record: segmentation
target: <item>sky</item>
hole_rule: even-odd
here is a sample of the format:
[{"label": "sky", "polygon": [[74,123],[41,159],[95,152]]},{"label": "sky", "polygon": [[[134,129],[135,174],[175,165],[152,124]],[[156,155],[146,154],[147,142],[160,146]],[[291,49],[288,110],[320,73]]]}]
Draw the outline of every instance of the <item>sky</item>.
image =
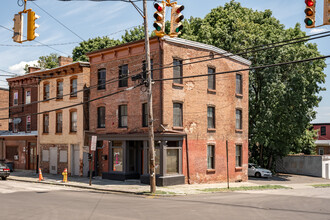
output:
[{"label": "sky", "polygon": [[[35,13],[41,17],[35,21],[41,26],[35,30],[40,36],[34,41],[19,44],[12,41],[13,16],[24,8],[18,4],[22,4],[23,0],[1,0],[0,17],[0,75],[10,75],[10,73],[23,74],[25,64],[33,65],[40,56],[45,56],[51,53],[56,53],[63,56],[72,56],[72,51],[81,41],[100,36],[107,36],[119,40],[125,29],[130,29],[136,26],[143,24],[143,20],[132,4],[126,2],[114,1],[99,1],[77,0],[69,1],[47,0],[37,0],[33,2],[27,2],[27,9],[31,8]],[[292,0],[288,1],[272,0],[236,0],[244,6],[255,10],[262,11],[269,9],[273,12],[273,16],[288,28],[294,27],[296,23],[301,23],[302,29],[307,35],[330,30],[330,25],[312,29],[306,29],[303,24],[305,16],[304,12],[305,6],[304,0]],[[178,0],[178,4],[186,6],[183,12],[184,18],[195,17],[203,17],[211,11],[211,9],[223,5],[231,0]],[[330,65],[325,70],[326,76],[326,83],[321,85],[329,90],[320,92],[322,100],[316,110],[317,116],[313,123],[330,123]],[[329,38],[322,38],[311,42],[317,44],[320,52],[324,55],[330,55]],[[316,25],[322,24],[323,10],[323,0],[316,4]],[[154,20],[153,15],[154,11],[153,2],[148,1],[148,16],[149,30],[153,30],[152,24]],[[5,76],[0,76],[0,87],[8,87]],[[142,2],[136,2],[137,6],[143,9]],[[170,14],[168,9],[166,18],[170,20]],[[330,64],[330,59],[327,59],[325,63]],[[64,24],[67,28],[60,24]]]}]

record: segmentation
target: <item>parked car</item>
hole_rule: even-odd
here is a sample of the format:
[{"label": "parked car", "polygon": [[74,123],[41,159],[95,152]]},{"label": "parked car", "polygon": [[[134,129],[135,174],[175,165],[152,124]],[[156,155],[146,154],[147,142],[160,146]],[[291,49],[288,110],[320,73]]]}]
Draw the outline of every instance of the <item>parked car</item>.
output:
[{"label": "parked car", "polygon": [[7,178],[10,174],[10,170],[8,166],[3,162],[0,161],[0,176],[2,180],[6,180]]},{"label": "parked car", "polygon": [[262,168],[259,166],[255,164],[251,163],[249,163],[248,166],[248,174],[249,176],[262,177],[272,177],[272,172],[270,170],[263,168]]}]

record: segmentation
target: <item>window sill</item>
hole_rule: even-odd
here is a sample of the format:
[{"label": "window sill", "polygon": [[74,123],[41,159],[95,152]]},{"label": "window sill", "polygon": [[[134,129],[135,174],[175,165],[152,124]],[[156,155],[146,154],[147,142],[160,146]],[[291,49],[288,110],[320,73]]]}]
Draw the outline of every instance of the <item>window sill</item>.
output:
[{"label": "window sill", "polygon": [[212,89],[207,89],[207,93],[210,94],[216,94],[216,90]]},{"label": "window sill", "polygon": [[243,129],[235,129],[235,133],[243,133]]},{"label": "window sill", "polygon": [[235,172],[241,172],[242,171],[242,167],[235,167]]},{"label": "window sill", "polygon": [[171,128],[174,130],[183,130],[184,128],[183,127],[175,126]]},{"label": "window sill", "polygon": [[62,132],[56,132],[55,135],[62,135]]},{"label": "window sill", "polygon": [[70,96],[70,99],[77,99],[79,97],[75,96]]},{"label": "window sill", "polygon": [[63,101],[63,97],[59,98],[56,98],[56,101]]},{"label": "window sill", "polygon": [[215,172],[215,169],[207,169],[206,172],[208,174],[215,174],[216,170]]},{"label": "window sill", "polygon": [[236,94],[238,93],[235,94],[236,98],[243,98],[243,94]]},{"label": "window sill", "polygon": [[127,130],[129,128],[127,127],[118,127],[118,129],[123,130]]},{"label": "window sill", "polygon": [[48,135],[50,133],[46,132],[48,133],[44,132],[43,131],[42,135]]},{"label": "window sill", "polygon": [[78,131],[70,131],[69,134],[75,135],[77,132]]},{"label": "window sill", "polygon": [[175,88],[176,87],[180,89],[182,89],[184,86],[184,84],[180,83],[172,83],[172,87]]},{"label": "window sill", "polygon": [[207,128],[207,132],[212,132],[212,133],[216,132],[216,129],[214,128]]}]

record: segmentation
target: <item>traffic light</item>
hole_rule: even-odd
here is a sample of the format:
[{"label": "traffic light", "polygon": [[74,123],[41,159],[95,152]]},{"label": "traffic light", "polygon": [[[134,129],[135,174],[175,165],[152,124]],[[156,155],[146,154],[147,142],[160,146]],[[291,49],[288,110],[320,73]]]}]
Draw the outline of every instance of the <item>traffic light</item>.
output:
[{"label": "traffic light", "polygon": [[12,38],[14,42],[22,43],[22,41],[23,35],[22,37],[23,29],[23,16],[20,14],[15,14],[14,17],[13,22],[14,20],[14,25],[13,30],[14,34]]},{"label": "traffic light", "polygon": [[315,26],[315,10],[316,0],[305,0],[306,7],[305,11],[306,17],[304,21],[306,26],[306,28],[314,28]]},{"label": "traffic light", "polygon": [[180,12],[184,10],[184,6],[182,5],[174,5],[172,6],[171,17],[171,21],[170,36],[173,37],[177,37],[180,33],[180,32],[183,28],[183,26],[181,22],[184,18],[184,16]]},{"label": "traffic light", "polygon": [[323,23],[325,25],[330,25],[330,0],[324,0],[324,8]]},{"label": "traffic light", "polygon": [[36,13],[29,9],[27,13],[27,20],[28,18],[27,27],[27,40],[30,41],[34,40],[35,38],[39,36],[36,32],[35,34],[35,29],[39,27],[39,25],[35,24],[35,20],[39,18],[39,16],[35,14]]},{"label": "traffic light", "polygon": [[156,20],[153,25],[156,30],[155,31],[156,36],[157,36],[161,37],[165,35],[165,15],[166,3],[155,3],[154,6],[157,11],[154,13],[154,17]]}]

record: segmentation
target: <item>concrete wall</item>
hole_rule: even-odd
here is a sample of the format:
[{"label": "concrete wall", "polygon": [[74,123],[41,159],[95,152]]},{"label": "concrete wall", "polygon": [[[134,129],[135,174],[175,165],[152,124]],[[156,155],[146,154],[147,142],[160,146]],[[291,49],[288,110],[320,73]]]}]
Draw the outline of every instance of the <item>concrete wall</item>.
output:
[{"label": "concrete wall", "polygon": [[318,177],[322,177],[322,156],[309,156],[291,155],[281,159],[276,162],[276,172],[285,173],[297,174],[304,175],[314,176]]}]

